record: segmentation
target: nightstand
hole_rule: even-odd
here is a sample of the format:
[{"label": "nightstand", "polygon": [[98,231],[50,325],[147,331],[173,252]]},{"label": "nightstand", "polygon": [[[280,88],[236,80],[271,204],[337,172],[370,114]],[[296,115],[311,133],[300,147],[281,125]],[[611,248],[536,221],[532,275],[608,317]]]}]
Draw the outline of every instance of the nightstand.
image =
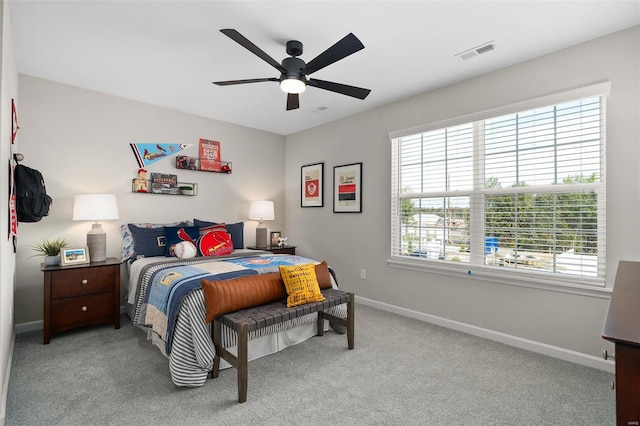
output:
[{"label": "nightstand", "polygon": [[83,326],[107,323],[113,323],[116,329],[120,329],[120,260],[113,258],[109,258],[105,261],[79,265],[61,266],[50,266],[41,264],[41,269],[44,273],[44,345],[49,343],[51,335]]},{"label": "nightstand", "polygon": [[254,246],[249,246],[246,248],[254,250],[262,250],[269,251],[275,254],[286,254],[295,255],[296,250],[296,246],[286,246],[282,247],[274,246],[269,246],[265,248],[261,248]]}]

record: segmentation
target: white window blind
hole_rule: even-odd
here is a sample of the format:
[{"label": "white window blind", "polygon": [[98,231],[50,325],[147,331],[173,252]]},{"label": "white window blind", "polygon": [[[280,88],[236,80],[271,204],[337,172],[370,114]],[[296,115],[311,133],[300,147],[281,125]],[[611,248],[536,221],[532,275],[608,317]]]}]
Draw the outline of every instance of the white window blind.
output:
[{"label": "white window blind", "polygon": [[428,264],[447,264],[466,268],[481,267],[497,273],[520,274],[553,274],[555,279],[602,286],[605,270],[605,179],[604,96],[591,96],[579,99],[442,127],[392,138],[392,257]]}]

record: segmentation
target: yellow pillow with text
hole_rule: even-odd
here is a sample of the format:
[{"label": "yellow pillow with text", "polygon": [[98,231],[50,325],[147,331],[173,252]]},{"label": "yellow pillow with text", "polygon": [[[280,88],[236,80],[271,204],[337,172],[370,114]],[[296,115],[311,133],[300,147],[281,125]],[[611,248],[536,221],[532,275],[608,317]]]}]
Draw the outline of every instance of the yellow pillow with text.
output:
[{"label": "yellow pillow with text", "polygon": [[285,285],[288,296],[287,301],[287,307],[291,307],[313,302],[323,301],[325,299],[320,290],[318,281],[316,275],[314,263],[307,264],[290,266],[279,266],[281,277]]}]

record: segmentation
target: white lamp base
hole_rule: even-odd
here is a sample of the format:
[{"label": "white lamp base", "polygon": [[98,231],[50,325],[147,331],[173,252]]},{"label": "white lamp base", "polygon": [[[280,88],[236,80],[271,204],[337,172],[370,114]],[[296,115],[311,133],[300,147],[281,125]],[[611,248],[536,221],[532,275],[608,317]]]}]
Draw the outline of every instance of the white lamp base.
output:
[{"label": "white lamp base", "polygon": [[263,221],[260,221],[259,224],[256,229],[256,247],[261,248],[267,248],[267,227],[265,226]]},{"label": "white lamp base", "polygon": [[100,262],[106,260],[106,233],[103,229],[100,223],[93,223],[91,230],[87,234],[87,244],[89,251],[90,262]]}]

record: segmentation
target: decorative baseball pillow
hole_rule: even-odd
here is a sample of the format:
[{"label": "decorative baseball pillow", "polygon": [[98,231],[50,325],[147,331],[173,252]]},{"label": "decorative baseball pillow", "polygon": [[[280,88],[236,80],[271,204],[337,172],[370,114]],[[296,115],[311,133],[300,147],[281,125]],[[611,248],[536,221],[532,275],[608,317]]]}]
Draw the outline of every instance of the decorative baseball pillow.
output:
[{"label": "decorative baseball pillow", "polygon": [[173,249],[173,252],[176,257],[182,259],[186,259],[195,257],[197,255],[197,251],[196,247],[194,243],[190,241],[183,241],[176,244]]}]

